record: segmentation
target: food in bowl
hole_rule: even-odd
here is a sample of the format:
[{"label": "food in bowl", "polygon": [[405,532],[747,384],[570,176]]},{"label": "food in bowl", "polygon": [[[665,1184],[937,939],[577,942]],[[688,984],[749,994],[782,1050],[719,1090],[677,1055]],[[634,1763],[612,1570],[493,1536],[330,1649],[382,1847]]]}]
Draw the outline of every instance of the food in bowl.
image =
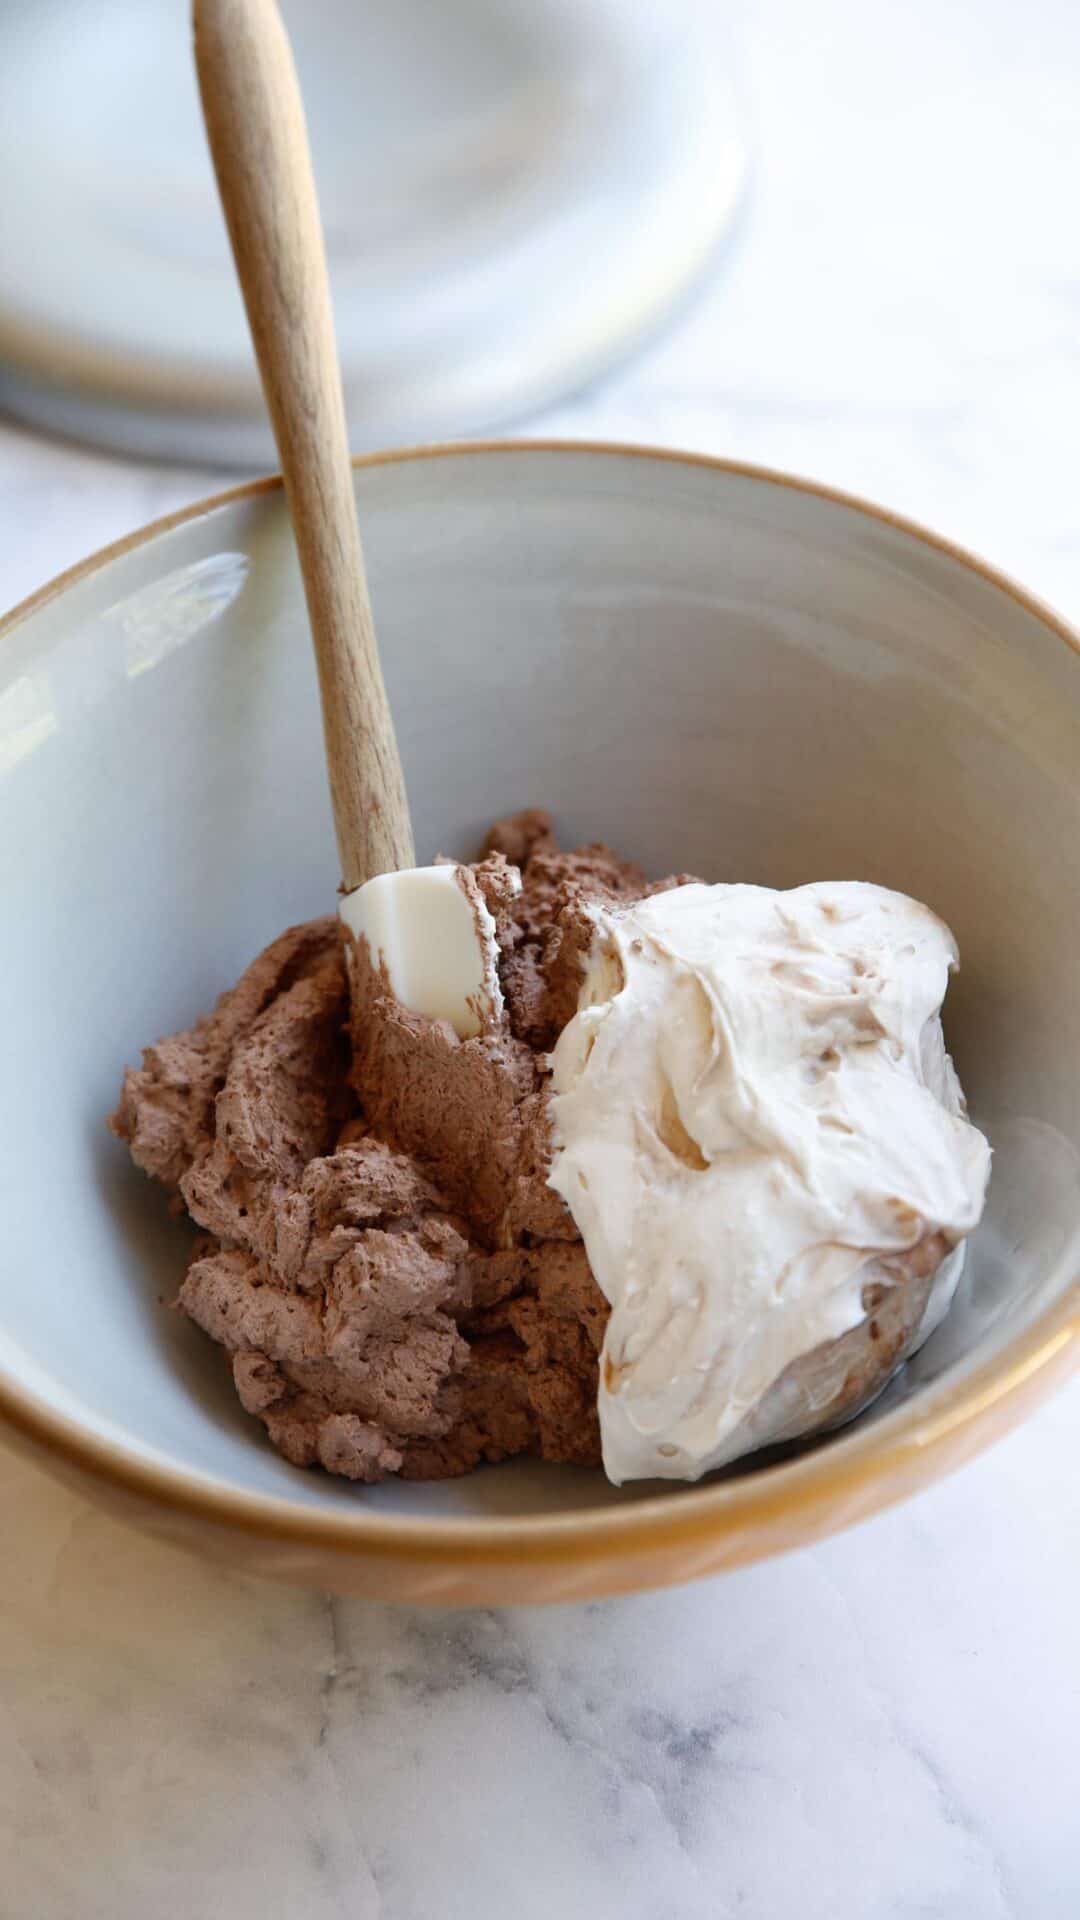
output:
[{"label": "food in bowl", "polygon": [[269,1576],[395,1600],[492,1605],[585,1597],[700,1577],[819,1540],[928,1485],[1022,1421],[1074,1370],[1080,1350],[1076,1167],[1080,1041],[1073,1016],[1080,811],[1077,636],[1020,590],[916,529],[811,487],[711,462],[613,448],[473,447],[359,462],[356,475],[380,622],[398,637],[387,665],[421,859],[473,859],[487,824],[524,798],[554,796],[567,846],[602,837],[660,875],[682,866],[710,880],[749,878],[783,890],[823,874],[866,876],[933,906],[954,928],[963,964],[944,1005],[945,1032],[974,1115],[996,1148],[986,1207],[947,1318],[869,1412],[824,1444],[752,1458],[697,1482],[610,1484],[602,1472],[517,1458],[496,1471],[370,1486],[290,1466],[241,1407],[223,1351],[174,1310],[191,1238],[101,1124],[139,1042],[189,1027],[279,930],[326,912],[339,880],[290,520],[279,481],[244,487],[94,559],[5,624],[4,684],[11,692],[2,838],[10,940],[8,1255],[28,1283],[6,1289],[0,1336],[0,1424],[92,1499],[188,1546]]},{"label": "food in bowl", "polygon": [[990,1148],[970,1122],[942,1036],[940,1009],[957,950],[947,929],[925,906],[860,882],[800,887],[707,886],[683,874],[653,883],[603,845],[561,851],[547,815],[531,810],[495,824],[479,860],[455,873],[491,946],[491,990],[468,1037],[401,1005],[384,955],[332,917],[287,930],[194,1028],[151,1046],[126,1078],[112,1127],[201,1230],[178,1303],[228,1353],[239,1398],[288,1460],[361,1480],[446,1477],[519,1454],[605,1467],[612,1480],[692,1479],[765,1446],[837,1426],[867,1405],[946,1313],[986,1193]]}]

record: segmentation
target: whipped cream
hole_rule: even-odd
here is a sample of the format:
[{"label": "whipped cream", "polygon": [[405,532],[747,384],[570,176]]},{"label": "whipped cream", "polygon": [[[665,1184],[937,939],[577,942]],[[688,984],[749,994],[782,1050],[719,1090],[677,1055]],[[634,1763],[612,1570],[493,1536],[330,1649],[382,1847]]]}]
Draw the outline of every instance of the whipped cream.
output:
[{"label": "whipped cream", "polygon": [[[581,1231],[594,1276],[611,1306],[600,1370],[599,1409],[605,1469],[615,1483],[642,1477],[694,1478],[777,1436],[762,1415],[763,1399],[792,1363],[864,1321],[863,1288],[879,1259],[900,1255],[936,1232],[956,1246],[980,1219],[989,1171],[989,1144],[966,1119],[962,1093],[943,1041],[939,1012],[957,952],[951,932],[927,908],[900,894],[862,883],[819,883],[784,892],[743,885],[684,885],[623,908],[593,907],[596,932],[576,1013],[552,1055],[555,1152],[549,1177]],[[964,1255],[958,1246],[940,1268],[926,1316],[941,1317]],[[790,1433],[791,1407],[779,1393],[777,1421]]]}]

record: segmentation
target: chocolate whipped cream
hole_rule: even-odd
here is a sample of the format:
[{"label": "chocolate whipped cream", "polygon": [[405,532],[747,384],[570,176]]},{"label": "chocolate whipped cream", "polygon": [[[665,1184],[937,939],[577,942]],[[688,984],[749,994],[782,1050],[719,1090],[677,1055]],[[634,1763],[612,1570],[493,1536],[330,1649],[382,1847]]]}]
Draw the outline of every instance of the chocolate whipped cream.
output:
[{"label": "chocolate whipped cream", "polygon": [[239,1397],[288,1460],[360,1479],[442,1477],[521,1453],[591,1465],[600,1461],[596,1376],[609,1308],[593,1280],[580,1236],[562,1200],[549,1185],[548,1053],[574,1012],[591,929],[589,902],[630,902],[658,889],[604,846],[560,852],[546,814],[531,810],[496,824],[467,882],[496,920],[503,1016],[472,1040],[401,1008],[361,944],[354,950],[351,1004],[341,929],[332,917],[290,929],[264,951],[203,1021],[145,1050],[141,1068],[128,1071],[111,1128],[202,1230],[178,1303],[228,1353]]}]

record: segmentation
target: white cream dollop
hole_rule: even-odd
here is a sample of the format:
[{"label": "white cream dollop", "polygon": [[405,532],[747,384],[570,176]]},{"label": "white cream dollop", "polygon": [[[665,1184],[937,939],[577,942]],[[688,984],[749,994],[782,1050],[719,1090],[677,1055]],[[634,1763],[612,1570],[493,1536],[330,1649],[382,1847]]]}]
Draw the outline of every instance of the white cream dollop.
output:
[{"label": "white cream dollop", "polygon": [[[951,933],[929,908],[869,883],[817,883],[783,893],[747,885],[683,885],[624,908],[594,908],[596,932],[575,1016],[561,1034],[552,1058],[555,1151],[550,1176],[582,1234],[593,1272],[611,1307],[600,1371],[599,1408],[605,1469],[615,1483],[642,1477],[695,1478],[772,1437],[752,1415],[789,1364],[861,1323],[866,1270],[877,1257],[900,1254],[937,1230],[956,1243],[978,1224],[989,1172],[989,1144],[966,1118],[961,1090],[943,1043],[939,1013],[957,951]],[[928,1311],[939,1317],[958,1275],[962,1252],[946,1261]]]}]

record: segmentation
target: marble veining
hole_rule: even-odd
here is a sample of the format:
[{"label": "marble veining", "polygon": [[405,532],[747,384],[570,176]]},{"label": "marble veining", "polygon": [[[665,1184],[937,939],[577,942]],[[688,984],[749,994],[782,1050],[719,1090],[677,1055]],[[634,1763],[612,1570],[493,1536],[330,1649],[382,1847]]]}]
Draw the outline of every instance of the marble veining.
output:
[{"label": "marble veining", "polygon": [[9,1547],[0,1613],[0,1694],[4,1787],[0,1800],[0,1915],[190,1913],[348,1915],[363,1920],[567,1912],[645,1920],[740,1915],[1071,1916],[1080,1897],[1075,1811],[1080,1687],[1074,1616],[1080,1525],[1072,1492],[1080,1403],[1074,1392],[955,1479],[862,1529],[802,1554],[678,1592],[549,1609],[449,1613],[388,1607],[259,1584],[139,1538],[5,1455],[0,1463],[0,1515]]},{"label": "marble veining", "polygon": [[[7,1453],[0,1453],[0,1920],[278,1920],[578,1920],[1073,1920],[1080,1907],[1079,1384],[989,1454],[917,1500],[810,1551],[677,1592],[511,1613],[410,1611],[259,1584],[130,1534]],[[737,238],[706,291],[637,361],[524,430],[668,442],[794,468],[878,498],[985,552],[1077,620],[1080,570],[1073,449],[1080,436],[1080,234],[1072,201],[1080,163],[1080,13],[1065,0],[969,0],[882,10],[847,0],[736,0],[733,22],[757,134],[755,180]],[[220,484],[213,476],[123,463],[0,425],[0,601],[6,606],[88,550]]]}]

